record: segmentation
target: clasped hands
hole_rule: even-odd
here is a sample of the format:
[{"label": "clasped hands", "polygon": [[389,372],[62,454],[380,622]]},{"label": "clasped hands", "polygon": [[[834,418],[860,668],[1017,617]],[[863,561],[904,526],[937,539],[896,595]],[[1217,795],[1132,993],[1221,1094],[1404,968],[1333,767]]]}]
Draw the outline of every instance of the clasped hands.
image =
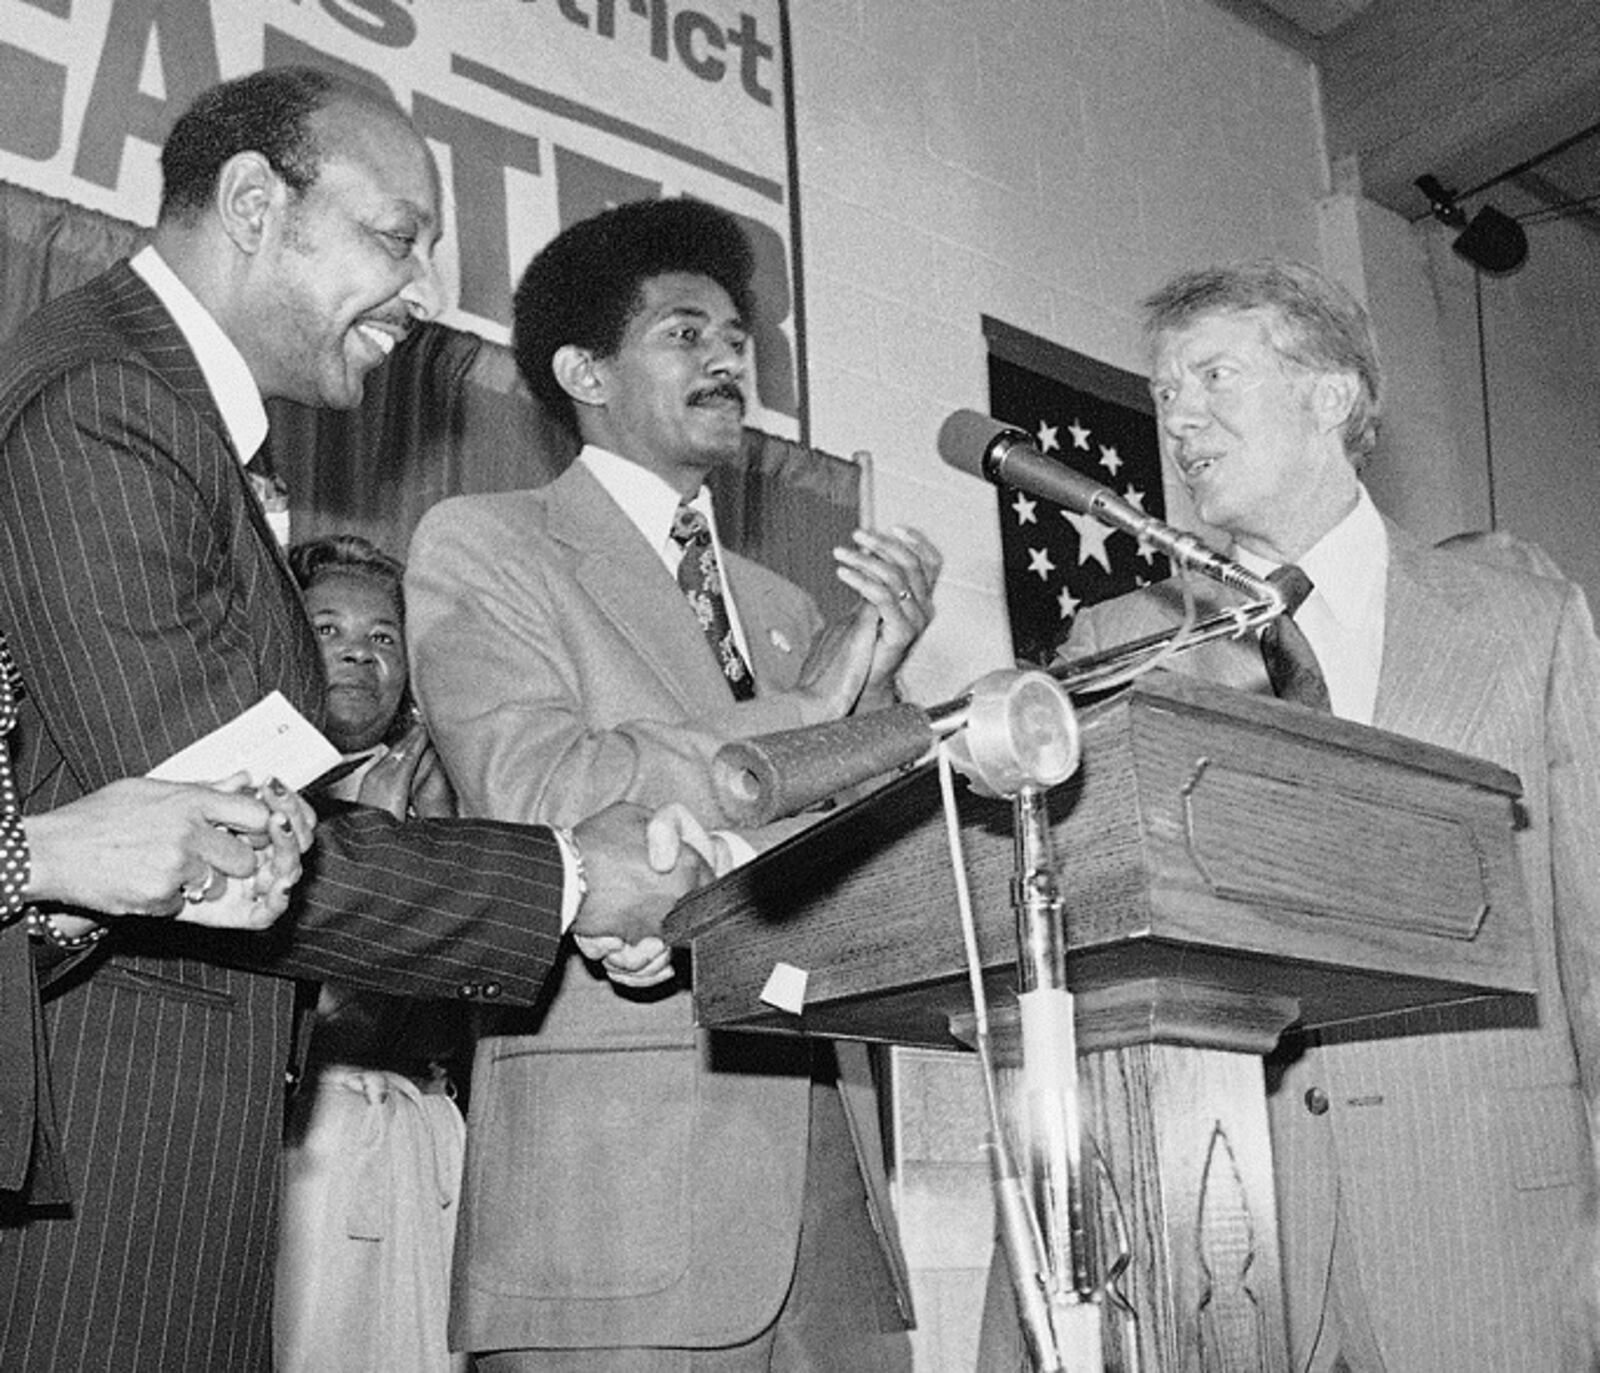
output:
[{"label": "clasped hands", "polygon": [[686,807],[675,802],[653,812],[631,803],[618,801],[575,826],[573,834],[583,854],[589,888],[570,929],[583,956],[600,963],[614,984],[637,988],[653,986],[673,977],[671,950],[659,936],[662,919],[681,898],[735,866],[734,853],[724,836],[708,834]]},{"label": "clasped hands", "polygon": [[268,927],[287,909],[290,890],[301,874],[301,856],[312,842],[316,816],[304,800],[274,780],[252,791],[248,774],[240,773],[210,785],[131,778],[120,780],[56,809],[25,819],[31,870],[29,900],[74,906],[108,915],[164,916],[220,928],[259,930]]},{"label": "clasped hands", "polygon": [[805,725],[828,723],[854,713],[895,704],[897,673],[934,617],[933,595],[942,567],[942,555],[927,537],[914,528],[898,526],[888,532],[855,530],[851,546],[833,549],[838,579],[857,593],[859,601],[853,610],[825,627],[812,644],[795,690]]}]

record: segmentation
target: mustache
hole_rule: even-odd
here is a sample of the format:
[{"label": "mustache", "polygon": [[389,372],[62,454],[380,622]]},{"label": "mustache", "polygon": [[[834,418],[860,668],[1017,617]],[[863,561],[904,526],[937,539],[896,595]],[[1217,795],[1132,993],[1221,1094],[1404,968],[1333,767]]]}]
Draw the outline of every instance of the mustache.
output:
[{"label": "mustache", "polygon": [[738,405],[741,415],[745,412],[746,402],[742,389],[735,382],[723,380],[692,392],[688,400],[691,405],[698,405],[715,400],[728,400]]}]

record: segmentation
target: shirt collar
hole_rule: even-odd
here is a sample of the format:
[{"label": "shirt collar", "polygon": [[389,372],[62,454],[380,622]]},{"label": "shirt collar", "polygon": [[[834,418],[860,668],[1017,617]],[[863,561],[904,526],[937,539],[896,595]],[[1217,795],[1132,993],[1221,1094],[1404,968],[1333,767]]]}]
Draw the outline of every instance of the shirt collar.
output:
[{"label": "shirt collar", "polygon": [[241,461],[248,462],[265,440],[269,423],[261,395],[245,360],[216,320],[163,260],[152,244],[135,253],[129,264],[168,310],[195,357]]},{"label": "shirt collar", "polygon": [[[1353,509],[1302,556],[1298,563],[1333,616],[1342,624],[1360,623],[1373,596],[1380,592],[1386,580],[1389,548],[1387,533],[1381,517],[1364,485],[1358,484],[1358,499]],[[1264,576],[1278,565],[1243,548],[1235,548],[1234,557],[1251,572]]]},{"label": "shirt collar", "polygon": [[[617,503],[653,548],[661,550],[670,537],[674,517],[681,500],[678,491],[654,472],[620,455],[592,444],[585,444],[577,458]],[[719,547],[709,489],[703,485],[688,503],[706,516]]]}]

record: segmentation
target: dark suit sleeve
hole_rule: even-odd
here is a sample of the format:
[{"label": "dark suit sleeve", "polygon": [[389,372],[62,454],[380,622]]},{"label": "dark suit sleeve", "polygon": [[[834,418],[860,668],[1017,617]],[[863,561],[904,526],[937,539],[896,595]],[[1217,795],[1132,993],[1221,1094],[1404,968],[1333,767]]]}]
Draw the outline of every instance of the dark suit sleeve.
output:
[{"label": "dark suit sleeve", "polygon": [[256,967],[285,975],[323,977],[392,994],[431,998],[481,994],[492,979],[493,996],[507,1002],[532,1003],[557,956],[565,867],[549,829],[488,821],[396,819],[373,808],[349,807],[321,822],[290,912],[268,935]]}]

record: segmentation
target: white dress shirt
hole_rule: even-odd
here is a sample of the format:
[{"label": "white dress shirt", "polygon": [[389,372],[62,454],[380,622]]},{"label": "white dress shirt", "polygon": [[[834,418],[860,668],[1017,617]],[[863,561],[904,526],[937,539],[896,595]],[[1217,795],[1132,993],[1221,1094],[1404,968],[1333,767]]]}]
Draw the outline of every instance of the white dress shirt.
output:
[{"label": "white dress shirt", "polygon": [[[670,534],[681,495],[658,475],[639,464],[598,446],[586,443],[577,457],[630,519],[675,579],[684,551]],[[716,556],[722,593],[737,646],[746,664],[752,661],[736,604],[727,581],[724,555],[709,490],[703,484],[689,504],[706,518]]]},{"label": "white dress shirt", "polygon": [[266,438],[269,423],[260,391],[242,355],[208,311],[172,271],[153,246],[145,246],[131,258],[129,265],[146,283],[168,311],[193,352],[242,464],[249,462]]},{"label": "white dress shirt", "polygon": [[[266,440],[268,419],[258,387],[242,355],[208,311],[173,272],[153,246],[147,246],[134,255],[129,264],[157,296],[173,318],[195,356],[211,394],[218,407],[241,464],[248,464]],[[281,547],[287,547],[290,541],[289,514],[286,503],[263,500],[263,512]]]},{"label": "white dress shirt", "polygon": [[[1385,624],[1385,598],[1389,553],[1388,534],[1364,485],[1359,487],[1356,507],[1305,554],[1298,564],[1311,580],[1314,588],[1294,618],[1315,652],[1329,690],[1332,714],[1364,724],[1372,724],[1382,660]],[[1234,555],[1248,570],[1264,576],[1277,565],[1239,548]]]}]

